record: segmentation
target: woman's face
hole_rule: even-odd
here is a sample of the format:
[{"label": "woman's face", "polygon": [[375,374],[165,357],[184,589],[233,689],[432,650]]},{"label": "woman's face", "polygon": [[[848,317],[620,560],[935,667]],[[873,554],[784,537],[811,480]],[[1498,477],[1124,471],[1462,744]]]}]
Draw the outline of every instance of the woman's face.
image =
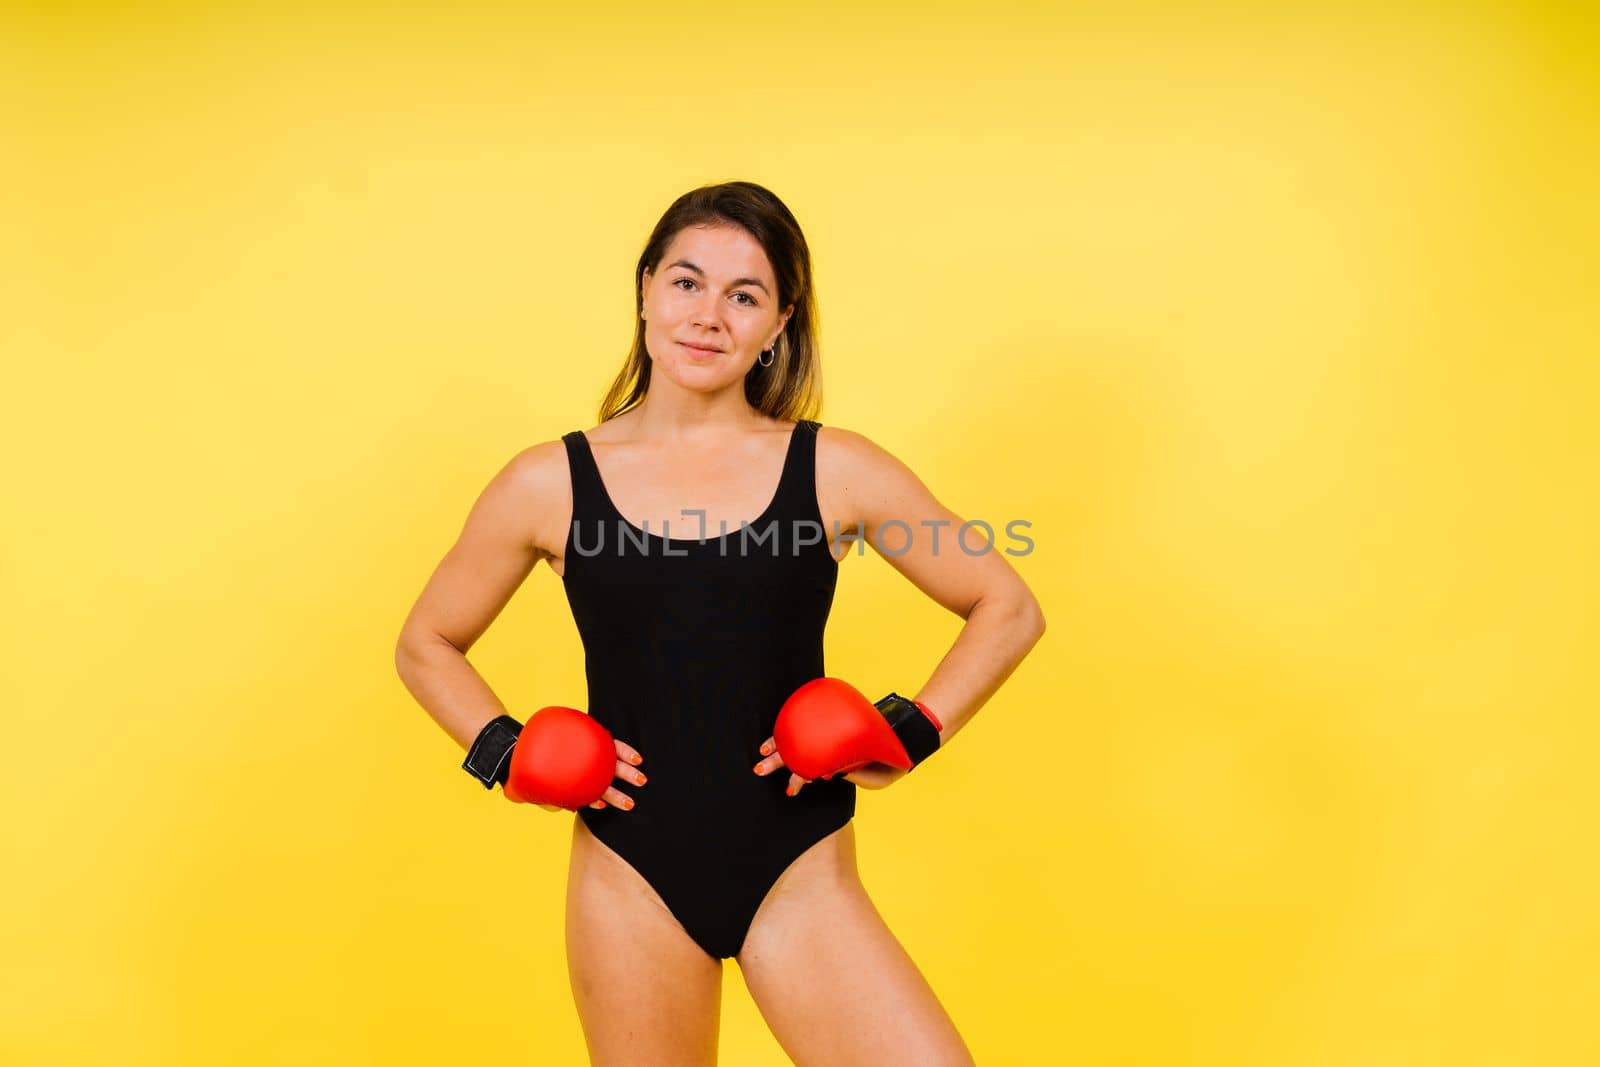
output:
[{"label": "woman's face", "polygon": [[646,348],[657,372],[664,373],[684,388],[707,392],[742,380],[765,348],[773,346],[793,308],[777,308],[777,285],[770,263],[758,242],[740,227],[720,225],[688,227],[680,231],[668,245],[657,272],[645,271],[642,278]]}]

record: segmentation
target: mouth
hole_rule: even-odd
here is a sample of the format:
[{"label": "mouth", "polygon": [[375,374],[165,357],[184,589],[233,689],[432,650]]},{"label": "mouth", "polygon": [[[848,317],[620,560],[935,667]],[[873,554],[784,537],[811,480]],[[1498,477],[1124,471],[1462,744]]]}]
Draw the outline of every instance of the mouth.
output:
[{"label": "mouth", "polygon": [[692,353],[704,356],[716,355],[721,353],[722,349],[704,347],[684,342],[679,342],[680,346],[685,348]]}]

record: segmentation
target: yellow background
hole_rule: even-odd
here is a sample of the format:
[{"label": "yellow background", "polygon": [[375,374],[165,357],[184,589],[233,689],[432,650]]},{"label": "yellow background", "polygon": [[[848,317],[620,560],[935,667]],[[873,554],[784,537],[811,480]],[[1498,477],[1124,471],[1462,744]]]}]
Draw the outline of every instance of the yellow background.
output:
[{"label": "yellow background", "polygon": [[[633,328],[630,270],[651,225],[675,196],[700,183],[746,177],[787,200],[813,244],[822,311],[827,423],[863,431],[902,458],[963,517],[1031,520],[1037,549],[1015,564],[1043,601],[1051,630],[1007,686],[926,770],[861,800],[857,823],[866,885],[984,1064],[1448,1065],[1600,1063],[1596,743],[1596,254],[1600,83],[1593,15],[1552,6],[1143,6],[1107,13],[999,3],[768,13],[754,6],[658,5],[593,12],[505,6],[8,8],[0,32],[0,342],[4,361],[6,761],[0,780],[0,1060],[20,1064],[583,1062],[563,957],[561,909],[570,818],[486,796],[393,672],[399,623],[489,477],[518,449],[589,424]],[[827,648],[829,670],[872,692],[920,685],[960,625],[872,555],[845,562]],[[541,566],[470,657],[514,713],[584,700],[580,649],[557,578]],[[785,1063],[730,963],[723,1012],[723,1063]]]}]

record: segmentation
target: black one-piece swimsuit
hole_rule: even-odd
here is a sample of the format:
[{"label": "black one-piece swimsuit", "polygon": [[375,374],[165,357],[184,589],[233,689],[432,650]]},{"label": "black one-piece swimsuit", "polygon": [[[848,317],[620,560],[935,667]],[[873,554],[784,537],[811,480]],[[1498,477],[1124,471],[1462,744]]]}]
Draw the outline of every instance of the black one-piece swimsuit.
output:
[{"label": "black one-piece swimsuit", "polygon": [[589,715],[642,754],[648,785],[635,788],[620,779],[612,785],[636,800],[633,810],[581,808],[578,814],[590,831],[646,878],[690,937],[715,959],[735,957],[768,890],[796,857],[854,817],[856,785],[841,777],[810,781],[796,796],[786,796],[787,768],[762,776],[752,772],[784,701],[799,685],[824,675],[823,638],[838,575],[817,503],[815,469],[817,422],[803,419],[793,428],[777,490],[763,514],[736,529],[702,528],[696,516],[669,523],[668,537],[632,526],[611,502],[583,431],[563,435],[572,477],[573,515],[563,570],[564,587],[585,652]]}]

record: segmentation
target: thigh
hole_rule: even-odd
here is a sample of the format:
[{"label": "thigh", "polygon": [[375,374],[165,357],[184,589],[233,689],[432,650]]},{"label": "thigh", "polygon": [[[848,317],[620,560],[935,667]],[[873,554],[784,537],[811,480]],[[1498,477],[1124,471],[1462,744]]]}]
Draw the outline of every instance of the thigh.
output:
[{"label": "thigh", "polygon": [[797,859],[761,904],[738,960],[750,994],[785,1052],[799,1065],[972,1065],[972,1057],[934,992],[868,898],[856,869],[854,827],[847,825]]},{"label": "thigh", "polygon": [[689,938],[648,883],[616,853],[592,836],[580,818],[575,818],[566,898],[566,942],[569,976],[592,1065],[648,1063],[688,1067],[715,1064],[720,1014],[722,966]]}]

